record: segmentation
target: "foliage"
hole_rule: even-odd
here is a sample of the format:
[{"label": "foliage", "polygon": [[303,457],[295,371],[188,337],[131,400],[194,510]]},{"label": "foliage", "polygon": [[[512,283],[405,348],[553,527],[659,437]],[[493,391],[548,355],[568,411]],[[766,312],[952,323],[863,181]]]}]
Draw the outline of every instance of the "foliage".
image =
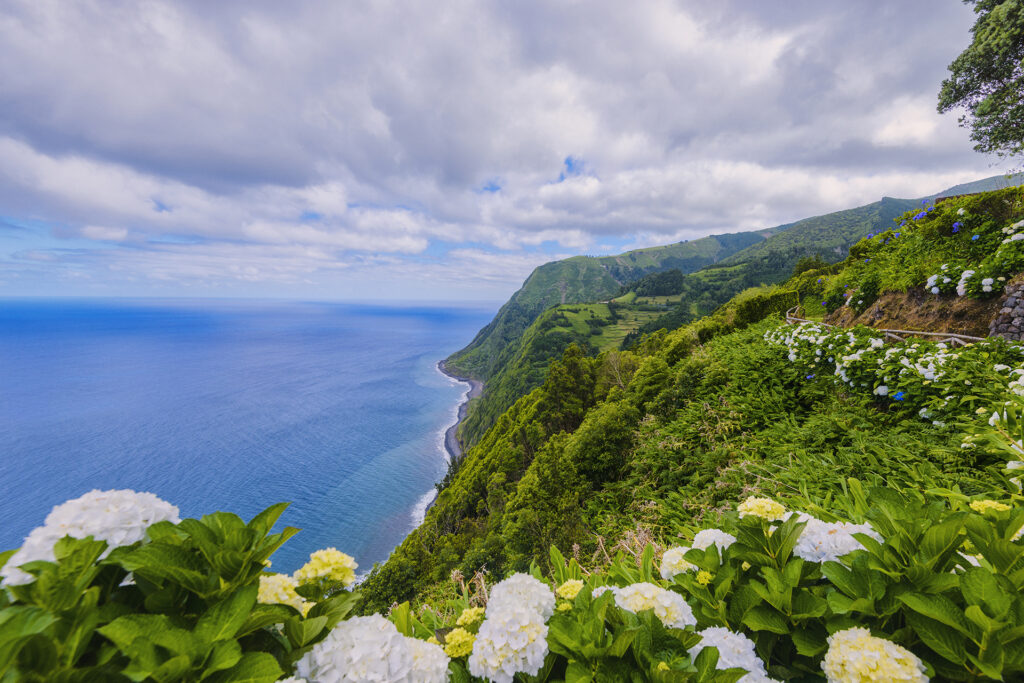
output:
[{"label": "foliage", "polygon": [[995,153],[1001,157],[1018,155],[1024,150],[1024,94],[1024,6],[1017,0],[964,0],[973,5],[977,18],[971,30],[972,42],[949,66],[950,76],[943,81],[938,98],[938,111],[944,113],[954,108],[963,108],[965,113],[959,120],[961,125],[971,129],[971,137],[976,143],[975,150],[986,153]]},{"label": "foliage", "polygon": [[291,528],[272,534],[271,529],[288,504],[277,504],[246,523],[233,514],[220,512],[175,524],[165,520],[148,527],[147,540],[116,548],[105,556],[106,542],[67,536],[55,543],[53,562],[35,561],[21,567],[34,578],[21,586],[5,584],[0,594],[0,680],[9,681],[232,681],[274,681],[347,615],[354,598],[341,584],[300,586],[298,590],[315,601],[305,615],[293,606],[258,603],[260,578],[272,553],[298,530]]}]

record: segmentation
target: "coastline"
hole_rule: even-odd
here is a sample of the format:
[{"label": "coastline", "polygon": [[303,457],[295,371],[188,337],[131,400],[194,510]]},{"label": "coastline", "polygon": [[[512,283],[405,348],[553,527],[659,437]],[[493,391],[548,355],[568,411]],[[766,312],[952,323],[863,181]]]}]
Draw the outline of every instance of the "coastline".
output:
[{"label": "coastline", "polygon": [[468,377],[458,375],[446,369],[445,360],[440,360],[437,365],[438,370],[443,374],[453,379],[470,384],[470,388],[458,409],[456,422],[446,430],[444,439],[445,447],[451,462],[456,462],[462,457],[462,448],[457,436],[458,427],[466,417],[470,400],[481,395],[484,387],[483,383]]}]

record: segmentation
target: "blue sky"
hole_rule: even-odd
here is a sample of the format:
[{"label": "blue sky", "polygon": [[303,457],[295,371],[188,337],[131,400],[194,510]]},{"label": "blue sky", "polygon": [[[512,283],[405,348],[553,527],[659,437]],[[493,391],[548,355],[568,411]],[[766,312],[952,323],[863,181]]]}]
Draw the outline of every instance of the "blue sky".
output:
[{"label": "blue sky", "polygon": [[9,0],[0,11],[0,296],[184,296],[497,301],[507,298],[537,264],[578,253],[602,254],[718,233],[763,228],[892,196],[915,197],[1010,169],[976,153],[954,114],[938,116],[934,101],[947,64],[966,46],[974,15],[963,3],[928,0],[841,2],[826,0],[687,2],[441,2],[422,5],[259,0],[222,2]]}]

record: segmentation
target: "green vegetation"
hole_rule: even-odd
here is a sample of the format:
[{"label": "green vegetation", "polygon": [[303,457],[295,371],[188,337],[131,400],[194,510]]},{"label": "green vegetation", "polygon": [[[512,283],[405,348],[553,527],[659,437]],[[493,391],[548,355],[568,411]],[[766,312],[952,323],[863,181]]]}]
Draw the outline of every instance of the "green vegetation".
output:
[{"label": "green vegetation", "polygon": [[623,284],[634,281],[651,272],[672,269],[690,272],[718,261],[764,238],[759,232],[717,235],[675,244],[632,251],[616,256],[596,257],[580,256],[546,264],[534,270],[522,286],[499,311],[492,322],[482,329],[468,346],[447,359],[447,365],[455,371],[482,380],[488,380],[516,354],[507,347],[516,341],[542,312],[555,305],[604,301],[616,296]]},{"label": "green vegetation", "polygon": [[954,108],[962,108],[967,111],[960,119],[961,125],[970,128],[976,151],[1014,157],[1024,151],[1024,94],[1024,5],[1018,0],[965,0],[973,5],[977,18],[972,30],[972,43],[949,65],[950,77],[943,81],[939,96],[938,109],[942,114]]}]

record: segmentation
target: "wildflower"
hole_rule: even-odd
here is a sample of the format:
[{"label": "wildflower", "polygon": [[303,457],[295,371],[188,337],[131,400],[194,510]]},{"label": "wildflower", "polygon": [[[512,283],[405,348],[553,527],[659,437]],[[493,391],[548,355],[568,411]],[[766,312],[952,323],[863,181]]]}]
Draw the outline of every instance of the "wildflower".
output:
[{"label": "wildflower", "polygon": [[306,602],[296,591],[298,584],[291,576],[276,573],[274,574],[264,574],[259,576],[258,602],[265,604],[279,604],[288,605],[300,611],[303,615],[307,614],[313,603]]},{"label": "wildflower", "polygon": [[856,683],[883,680],[892,683],[927,683],[924,665],[919,658],[908,650],[890,641],[872,636],[867,629],[856,627],[834,633],[828,637],[829,648],[821,665],[826,675],[828,683]]},{"label": "wildflower", "polygon": [[545,620],[550,617],[553,612],[556,600],[554,595],[547,585],[532,576],[522,573],[517,573],[495,585],[492,589],[488,605],[491,610],[501,611],[516,606],[520,606],[536,612]]},{"label": "wildflower", "polygon": [[582,580],[574,579],[570,579],[561,584],[556,590],[556,595],[561,598],[571,600],[577,596],[584,584]]},{"label": "wildflower", "polygon": [[309,561],[294,573],[294,577],[299,584],[312,583],[324,579],[340,583],[346,587],[351,586],[355,581],[355,571],[357,564],[352,557],[339,551],[333,547],[318,550],[311,554]]},{"label": "wildflower", "polygon": [[[685,553],[691,549],[687,547],[674,547],[667,550],[662,557],[661,564],[660,573],[663,579],[670,582],[677,575],[697,569],[696,566],[684,559]],[[593,596],[597,597],[596,590]]]},{"label": "wildflower", "polygon": [[693,660],[705,647],[713,647],[718,650],[719,656],[716,665],[716,669],[738,668],[745,669],[748,673],[739,679],[739,683],[765,683],[769,681],[764,663],[756,654],[754,642],[744,635],[730,631],[722,627],[711,627],[699,632],[702,640],[687,651]]},{"label": "wildflower", "polygon": [[81,539],[91,536],[96,540],[106,542],[108,546],[100,557],[105,557],[116,547],[131,545],[145,539],[148,527],[160,521],[179,523],[178,508],[151,493],[126,490],[94,490],[54,507],[45,519],[43,526],[35,528],[26,538],[22,546],[8,560],[0,571],[0,579],[8,585],[21,585],[33,582],[36,577],[19,569],[21,565],[34,561],[55,561],[53,545],[64,536]]},{"label": "wildflower", "polygon": [[783,519],[786,512],[786,508],[777,502],[767,498],[760,498],[751,496],[739,505],[737,509],[741,518],[750,515],[760,517],[768,521],[777,521]]},{"label": "wildflower", "polygon": [[485,609],[482,607],[472,607],[463,609],[456,621],[456,626],[469,626],[474,624],[483,619],[485,615]]},{"label": "wildflower", "polygon": [[971,509],[980,514],[984,514],[989,511],[1005,511],[1011,509],[1009,505],[997,501],[985,499],[987,500],[981,500],[973,501],[968,505]]},{"label": "wildflower", "polygon": [[713,575],[709,572],[704,570],[697,572],[696,581],[702,585],[707,585],[711,583],[713,579]]},{"label": "wildflower", "polygon": [[463,628],[459,627],[451,630],[445,637],[444,653],[453,658],[459,658],[469,655],[472,651],[476,636]]},{"label": "wildflower", "polygon": [[637,583],[618,589],[615,594],[616,604],[622,609],[635,613],[651,609],[663,624],[670,628],[684,628],[689,625],[696,625],[696,620],[690,607],[685,601],[681,595],[650,583]]},{"label": "wildflower", "polygon": [[498,683],[512,683],[516,673],[520,672],[533,676],[540,671],[548,651],[547,640],[548,627],[544,623],[544,618],[536,611],[522,604],[509,602],[499,610],[491,609],[477,634],[468,662],[469,671],[472,675]]}]

